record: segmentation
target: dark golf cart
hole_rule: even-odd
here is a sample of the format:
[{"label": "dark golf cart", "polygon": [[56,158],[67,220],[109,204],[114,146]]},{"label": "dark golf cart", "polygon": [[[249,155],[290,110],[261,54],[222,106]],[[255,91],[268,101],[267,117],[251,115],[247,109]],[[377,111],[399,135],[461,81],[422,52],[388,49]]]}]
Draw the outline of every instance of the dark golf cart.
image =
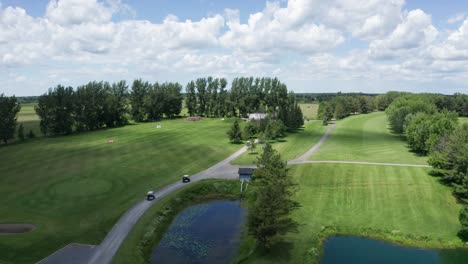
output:
[{"label": "dark golf cart", "polygon": [[149,201],[151,201],[155,199],[155,196],[153,191],[149,191],[146,196],[146,199]]},{"label": "dark golf cart", "polygon": [[182,182],[185,183],[191,182],[190,181],[189,175],[184,175],[182,178]]}]

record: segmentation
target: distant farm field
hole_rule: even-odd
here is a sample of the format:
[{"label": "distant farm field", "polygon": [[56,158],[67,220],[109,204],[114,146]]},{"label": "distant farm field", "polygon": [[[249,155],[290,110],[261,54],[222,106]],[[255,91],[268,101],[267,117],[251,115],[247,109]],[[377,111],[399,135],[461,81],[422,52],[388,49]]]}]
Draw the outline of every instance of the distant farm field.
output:
[{"label": "distant farm field", "polygon": [[[240,147],[229,143],[226,134],[231,124],[230,120],[225,121],[210,119],[197,122],[187,122],[180,119],[153,123],[130,125],[122,128],[110,129],[59,137],[47,137],[23,143],[0,147],[0,222],[13,223],[30,223],[38,226],[33,232],[20,235],[0,236],[0,263],[28,263],[35,262],[71,242],[97,244],[102,240],[119,217],[124,212],[137,201],[142,199],[148,190],[157,189],[180,179],[181,175],[196,173],[223,159]],[[161,124],[163,128],[157,129],[156,124]],[[108,143],[109,139],[115,140],[112,144]]]},{"label": "distant farm field", "polygon": [[309,119],[316,119],[317,117],[318,112],[319,104],[314,103],[312,104],[299,104],[300,107],[302,111],[304,118]]},{"label": "distant farm field", "polygon": [[337,121],[335,126],[328,138],[316,154],[310,158],[314,160],[360,161],[377,162],[415,164],[426,164],[427,158],[418,156],[410,152],[406,143],[401,136],[391,133],[389,129],[386,115],[382,111],[370,114],[353,116]]},{"label": "distant farm field", "polygon": [[[36,137],[41,136],[40,127],[40,120],[34,109],[35,104],[21,104],[21,109],[18,115],[18,124],[17,129],[20,124],[23,124],[24,128],[24,132],[26,136],[28,134],[30,130],[32,130]],[[17,136],[17,133],[15,133],[15,136]]]},{"label": "distant farm field", "polygon": [[402,243],[430,247],[446,247],[462,244],[456,234],[460,227],[458,219],[458,213],[461,207],[452,195],[450,188],[439,183],[437,179],[428,175],[428,169],[421,168],[365,165],[330,164],[291,165],[290,174],[299,185],[294,197],[302,205],[292,216],[299,224],[298,232],[289,233],[283,243],[266,254],[258,252],[248,259],[247,263],[315,263],[316,258],[320,251],[320,234],[328,229],[358,235],[365,235]]},{"label": "distant farm field", "polygon": [[[298,157],[303,154],[317,143],[320,139],[325,131],[327,127],[322,125],[322,122],[318,121],[311,121],[305,123],[304,127],[292,133],[288,133],[286,137],[272,142],[273,148],[277,150],[281,154],[282,158],[286,160],[290,160]],[[232,162],[233,164],[244,165],[251,164],[255,164],[258,156],[262,154],[262,145],[258,145],[256,151],[252,153],[247,152],[242,155],[237,159]]]}]

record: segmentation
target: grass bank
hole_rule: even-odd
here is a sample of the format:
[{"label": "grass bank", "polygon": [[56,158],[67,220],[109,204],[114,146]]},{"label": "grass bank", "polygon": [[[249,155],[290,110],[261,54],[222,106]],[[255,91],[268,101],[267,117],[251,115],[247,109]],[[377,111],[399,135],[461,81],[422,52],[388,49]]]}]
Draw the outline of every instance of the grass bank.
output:
[{"label": "grass bank", "polygon": [[394,163],[427,164],[427,157],[422,157],[410,152],[404,139],[400,136],[391,133],[388,127],[387,117],[383,111],[369,114],[353,116],[338,121],[327,139],[321,147],[318,152],[311,157],[312,160],[330,160],[380,162]]},{"label": "grass bank", "polygon": [[147,211],[134,227],[114,258],[112,262],[116,264],[125,263],[149,263],[151,253],[153,249],[164,235],[171,223],[178,213],[187,207],[197,203],[209,200],[222,198],[235,199],[240,198],[239,185],[239,181],[217,180],[206,180],[196,183],[171,194],[160,201]]},{"label": "grass bank", "polygon": [[[225,121],[209,119],[197,122],[188,122],[178,119],[152,123],[137,124],[119,128],[82,133],[61,137],[48,137],[0,147],[0,222],[13,223],[31,223],[38,227],[32,232],[20,235],[0,236],[0,263],[31,263],[39,260],[71,242],[98,245],[121,215],[138,200],[142,199],[148,190],[160,188],[180,179],[181,175],[197,173],[224,159],[241,146],[229,144],[226,132],[232,124],[230,120]],[[114,139],[114,144],[106,143],[108,139]],[[156,124],[162,124],[161,130],[156,128]]]}]

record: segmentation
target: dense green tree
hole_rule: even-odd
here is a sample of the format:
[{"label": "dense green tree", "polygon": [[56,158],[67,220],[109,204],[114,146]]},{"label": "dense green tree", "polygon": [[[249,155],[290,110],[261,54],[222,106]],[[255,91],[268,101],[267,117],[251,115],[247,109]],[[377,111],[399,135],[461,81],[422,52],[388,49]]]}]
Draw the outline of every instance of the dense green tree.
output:
[{"label": "dense green tree", "polygon": [[108,99],[108,91],[110,90],[110,86],[108,83],[92,81],[85,85],[77,87],[77,88],[74,100],[74,118],[76,125],[76,130],[79,131],[95,130],[104,126],[106,122],[106,109],[108,113],[109,111],[106,106],[106,102]]},{"label": "dense green tree", "polygon": [[0,137],[2,141],[6,144],[9,140],[13,138],[16,130],[17,120],[17,115],[21,107],[19,103],[17,98],[13,96],[9,97],[4,96],[4,94],[0,94]]},{"label": "dense green tree", "polygon": [[406,118],[409,114],[414,114],[420,112],[430,114],[436,113],[436,109],[435,105],[428,102],[419,97],[414,95],[410,96],[400,96],[392,102],[385,111],[388,117],[389,122],[391,128],[393,132],[400,134],[404,133],[405,124]]},{"label": "dense green tree", "polygon": [[382,111],[386,110],[387,107],[398,97],[403,94],[403,93],[392,91],[391,91],[384,94],[379,95],[375,98],[375,102],[377,109],[377,110]]},{"label": "dense green tree", "polygon": [[41,131],[45,134],[68,134],[72,133],[75,121],[74,117],[75,99],[75,94],[72,87],[66,87],[59,85],[53,89],[49,89],[48,93],[39,97],[38,104],[35,108],[36,112],[41,120],[40,127],[41,125]]},{"label": "dense green tree", "polygon": [[148,88],[147,94],[144,98],[144,104],[143,111],[145,114],[147,121],[156,121],[162,118],[164,113],[163,112],[165,97],[164,88],[157,82],[152,85]]},{"label": "dense green tree", "polygon": [[178,83],[166,83],[162,85],[164,93],[164,97],[163,110],[165,116],[169,118],[173,118],[175,116],[179,115],[182,109],[182,106],[183,98],[181,94],[182,86]]},{"label": "dense green tree", "polygon": [[271,144],[267,143],[264,147],[262,155],[258,158],[257,165],[258,168],[254,171],[256,190],[252,201],[249,206],[247,221],[248,231],[263,247],[269,248],[277,240],[281,238],[280,236],[297,229],[297,224],[290,216],[291,212],[298,208],[299,204],[295,201],[291,199],[295,189],[295,185],[290,176],[288,176],[286,162],[282,160],[279,154],[272,148]]},{"label": "dense green tree", "polygon": [[143,82],[140,78],[140,80],[135,80],[132,85],[131,92],[130,100],[131,104],[131,112],[132,116],[135,121],[140,122],[144,121],[146,119],[145,112],[145,99],[151,87],[151,84],[147,82]]},{"label": "dense green tree", "polygon": [[235,119],[231,128],[228,132],[228,136],[230,141],[236,143],[238,143],[242,141],[242,134],[238,119]]},{"label": "dense green tree", "polygon": [[197,94],[195,88],[195,83],[196,82],[192,81],[188,83],[186,87],[186,95],[187,93],[186,100],[186,104],[188,111],[189,116],[194,116],[198,113],[197,102]]},{"label": "dense green tree", "polygon": [[443,135],[433,149],[430,155],[428,162],[436,169],[435,171],[442,177],[445,182],[456,184],[462,186],[464,179],[467,175],[468,171],[468,124],[461,125],[451,133]]},{"label": "dense green tree", "polygon": [[105,122],[107,127],[117,127],[126,125],[128,122],[126,115],[128,112],[128,106],[129,102],[128,97],[128,86],[125,81],[120,81],[116,83],[113,83],[111,87],[108,87],[105,105]]},{"label": "dense green tree", "polygon": [[209,98],[207,95],[207,79],[203,78],[200,78],[196,80],[197,97],[198,103],[198,115],[202,116],[206,116],[207,114],[206,109],[207,111],[207,101]]}]

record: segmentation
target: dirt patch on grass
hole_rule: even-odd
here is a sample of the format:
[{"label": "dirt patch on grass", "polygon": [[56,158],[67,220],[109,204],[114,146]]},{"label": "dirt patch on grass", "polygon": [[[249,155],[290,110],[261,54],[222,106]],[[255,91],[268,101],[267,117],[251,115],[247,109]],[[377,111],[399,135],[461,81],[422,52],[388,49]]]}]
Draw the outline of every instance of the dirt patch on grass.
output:
[{"label": "dirt patch on grass", "polygon": [[193,117],[189,117],[184,120],[186,122],[195,122],[203,120],[203,118],[199,116],[195,116]]},{"label": "dirt patch on grass", "polygon": [[35,225],[29,224],[18,224],[4,223],[0,223],[0,234],[13,234],[24,233],[29,232],[35,229]]}]

